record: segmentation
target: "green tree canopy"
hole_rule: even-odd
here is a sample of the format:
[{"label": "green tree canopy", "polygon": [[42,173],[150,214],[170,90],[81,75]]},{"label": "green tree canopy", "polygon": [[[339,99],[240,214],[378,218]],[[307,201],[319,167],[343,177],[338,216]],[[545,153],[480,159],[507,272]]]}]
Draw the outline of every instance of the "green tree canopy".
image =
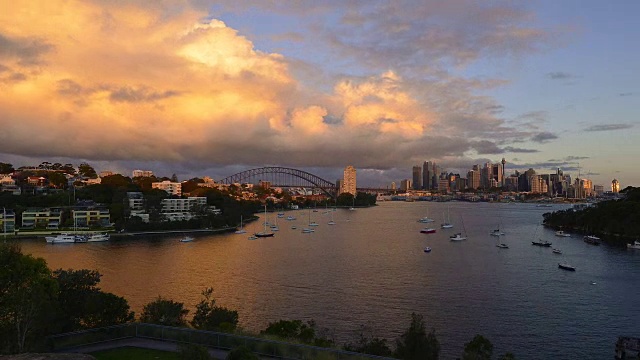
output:
[{"label": "green tree canopy", "polygon": [[140,321],[143,322],[169,326],[185,327],[187,324],[186,316],[190,310],[185,309],[183,303],[173,301],[158,296],[157,299],[143,306],[143,311],[140,317]]},{"label": "green tree canopy", "polygon": [[490,360],[493,352],[493,346],[489,340],[481,335],[476,335],[469,343],[465,344],[464,353],[462,359],[465,360]]},{"label": "green tree canopy", "polygon": [[78,172],[81,176],[91,178],[98,178],[97,174],[95,170],[92,166],[87,163],[81,163],[78,168]]},{"label": "green tree canopy", "polygon": [[0,174],[6,174],[14,172],[15,168],[14,170],[13,164],[0,162]]},{"label": "green tree canopy", "polygon": [[411,317],[412,319],[409,327],[396,341],[396,357],[401,359],[414,360],[422,359],[429,360],[433,360],[438,359],[440,351],[440,345],[433,330],[427,334],[426,331],[423,316],[412,312]]},{"label": "green tree canopy", "polygon": [[55,186],[57,188],[63,189],[66,187],[67,183],[67,179],[63,173],[57,172],[53,172],[48,174],[48,179],[51,185]]},{"label": "green tree canopy", "polygon": [[196,311],[192,320],[191,324],[194,328],[202,330],[221,331],[231,332],[237,327],[238,321],[238,312],[224,307],[217,306],[215,300],[212,296],[213,288],[208,288],[202,291],[203,299],[196,306]]},{"label": "green tree canopy", "polygon": [[365,326],[361,326],[358,336],[355,342],[345,344],[344,349],[350,351],[374,355],[389,357],[393,355],[393,352],[387,343],[386,339],[373,336],[369,330]]}]

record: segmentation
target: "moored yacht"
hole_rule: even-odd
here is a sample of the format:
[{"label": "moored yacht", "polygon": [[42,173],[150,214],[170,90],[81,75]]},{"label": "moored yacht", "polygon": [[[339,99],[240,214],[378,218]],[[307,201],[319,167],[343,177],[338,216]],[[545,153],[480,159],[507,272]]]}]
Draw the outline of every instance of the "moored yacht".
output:
[{"label": "moored yacht", "polygon": [[110,239],[110,235],[107,233],[95,233],[87,235],[86,240],[87,238],[87,242],[100,242],[109,241]]},{"label": "moored yacht", "polygon": [[465,235],[463,238],[462,233],[457,233],[451,236],[450,235],[450,240],[453,241],[459,241],[466,240],[467,238]]},{"label": "moored yacht", "polygon": [[566,263],[559,263],[558,266],[561,270],[562,269],[570,271],[574,271],[576,270],[575,267],[572,266]]},{"label": "moored yacht", "polygon": [[532,245],[544,247],[551,247],[552,243],[548,241],[544,241],[544,242],[541,240],[537,241],[532,241]]},{"label": "moored yacht", "polygon": [[640,241],[635,240],[633,244],[629,243],[627,243],[627,248],[630,249],[635,249],[640,250]]},{"label": "moored yacht", "polygon": [[555,247],[552,251],[553,253],[558,254],[562,254],[562,251],[560,249],[556,248]]},{"label": "moored yacht", "polygon": [[419,232],[422,233],[428,234],[435,233],[436,231],[436,229],[432,228],[424,228]]},{"label": "moored yacht", "polygon": [[583,237],[584,242],[593,245],[600,245],[600,240],[602,240],[598,237],[593,235],[588,235]]},{"label": "moored yacht", "polygon": [[75,243],[78,238],[76,235],[67,234],[65,233],[66,234],[61,234],[54,236],[46,236],[45,239],[47,243],[55,244],[56,243]]}]

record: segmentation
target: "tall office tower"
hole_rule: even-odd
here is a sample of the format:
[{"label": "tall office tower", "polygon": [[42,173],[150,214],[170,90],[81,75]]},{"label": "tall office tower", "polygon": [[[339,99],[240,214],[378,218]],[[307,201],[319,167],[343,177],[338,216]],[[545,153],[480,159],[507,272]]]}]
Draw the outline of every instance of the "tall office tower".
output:
[{"label": "tall office tower", "polygon": [[395,182],[391,182],[391,190],[395,190],[393,191],[397,190],[397,186]]},{"label": "tall office tower", "polygon": [[485,163],[480,172],[480,187],[486,189],[490,188],[490,181],[492,178],[492,170],[491,163]]},{"label": "tall office tower", "polygon": [[433,165],[432,169],[433,173],[431,175],[431,189],[438,189],[439,177],[441,171],[441,167],[440,167],[435,163],[433,163]]},{"label": "tall office tower", "polygon": [[412,177],[413,183],[413,188],[414,190],[418,190],[422,189],[422,167],[419,165],[415,166],[414,165],[412,171],[413,175]]},{"label": "tall office tower", "polygon": [[411,187],[411,180],[407,179],[403,179],[402,181],[401,179],[401,190],[406,191],[408,191]]},{"label": "tall office tower", "polygon": [[497,187],[502,187],[503,183],[503,167],[504,165],[500,163],[495,163],[497,164],[492,164],[492,179],[497,183]]},{"label": "tall office tower", "polygon": [[336,195],[339,195],[341,194],[344,184],[343,179],[337,179],[335,184],[337,191],[338,189],[339,194]]},{"label": "tall office tower", "polygon": [[468,188],[473,189],[478,189],[480,186],[480,173],[476,170],[470,170],[467,175]]},{"label": "tall office tower", "polygon": [[344,169],[343,182],[343,187],[340,193],[349,193],[355,196],[357,195],[356,186],[356,170],[353,166],[349,165]]},{"label": "tall office tower", "polygon": [[432,169],[431,171],[432,166],[431,162],[425,161],[423,164],[423,179],[422,181],[423,189],[427,190],[431,189],[431,175]]},{"label": "tall office tower", "polygon": [[611,188],[613,193],[619,193],[620,189],[620,184],[618,180],[613,178]]},{"label": "tall office tower", "polygon": [[530,168],[530,169],[521,174],[520,175],[518,181],[518,190],[526,192],[526,191],[530,191],[530,187],[529,180],[532,176],[536,174],[534,169]]}]

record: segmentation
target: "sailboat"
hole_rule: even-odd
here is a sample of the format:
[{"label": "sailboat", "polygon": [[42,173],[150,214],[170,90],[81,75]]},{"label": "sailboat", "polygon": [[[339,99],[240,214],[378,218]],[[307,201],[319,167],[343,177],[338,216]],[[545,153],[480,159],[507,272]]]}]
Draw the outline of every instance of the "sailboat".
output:
[{"label": "sailboat", "polygon": [[314,221],[311,221],[311,212],[309,212],[309,225],[307,226],[314,227],[320,225]]},{"label": "sailboat", "polygon": [[446,219],[443,212],[443,218],[444,222],[440,225],[442,229],[446,229],[453,228],[453,224],[450,223],[450,220],[449,207],[447,207],[447,215]]},{"label": "sailboat", "polygon": [[241,214],[240,223],[240,227],[236,232],[235,230],[235,234],[245,234],[246,232],[247,231],[243,229],[243,218]]},{"label": "sailboat", "polygon": [[334,221],[333,214],[333,210],[331,213],[331,219],[328,223],[328,225],[334,225],[337,223]]},{"label": "sailboat", "polygon": [[467,240],[466,231],[466,229],[464,225],[464,222],[461,216],[461,222],[463,226],[463,230],[465,235],[463,237],[462,233],[457,233],[451,236],[450,235],[450,240],[453,241],[460,241]]},{"label": "sailboat", "polygon": [[352,207],[349,208],[350,211],[355,211],[355,196],[353,196],[352,201]]},{"label": "sailboat", "polygon": [[254,236],[259,237],[273,237],[275,233],[271,232],[267,232],[267,223],[266,219],[267,215],[267,211],[266,203],[264,207],[265,211],[264,210],[265,215],[264,228],[263,232],[259,232],[254,234]]},{"label": "sailboat", "polygon": [[430,218],[429,219],[429,215],[428,206],[427,207],[427,216],[422,218],[418,220],[418,222],[423,223],[427,223],[434,222],[434,220]]}]

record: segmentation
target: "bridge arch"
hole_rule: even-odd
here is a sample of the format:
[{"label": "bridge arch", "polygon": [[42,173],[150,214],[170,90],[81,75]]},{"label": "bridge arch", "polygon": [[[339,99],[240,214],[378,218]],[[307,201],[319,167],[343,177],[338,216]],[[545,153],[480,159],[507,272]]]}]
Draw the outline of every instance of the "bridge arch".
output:
[{"label": "bridge arch", "polygon": [[262,167],[243,171],[227,177],[217,182],[225,184],[246,183],[259,180],[270,181],[275,187],[312,187],[321,189],[330,196],[335,197],[337,192],[335,184],[329,181],[308,172],[297,169],[284,167]]}]

